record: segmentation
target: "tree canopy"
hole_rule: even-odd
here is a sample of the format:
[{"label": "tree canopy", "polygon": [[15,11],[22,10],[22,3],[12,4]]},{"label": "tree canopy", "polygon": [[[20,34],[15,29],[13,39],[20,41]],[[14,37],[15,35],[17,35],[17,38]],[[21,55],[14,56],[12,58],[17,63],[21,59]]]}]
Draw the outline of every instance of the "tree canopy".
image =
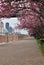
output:
[{"label": "tree canopy", "polygon": [[44,0],[0,0],[0,18],[3,17],[18,17],[18,19],[20,22],[19,26],[17,27],[22,28],[23,28],[27,29],[30,35],[33,34],[33,35],[37,35],[41,37],[44,33]]},{"label": "tree canopy", "polygon": [[[43,7],[43,8],[41,8],[41,12],[44,9],[44,6],[43,6],[44,1],[41,0],[0,0],[0,19],[1,17],[17,17],[20,16],[22,14],[20,13],[21,11],[26,10],[28,9],[29,10],[30,9],[30,2],[33,5],[34,2],[36,2],[37,5],[38,5],[38,6],[40,8],[40,7]],[[44,16],[43,13],[41,15]],[[33,8],[34,11],[35,9]],[[31,7],[32,8],[32,6]],[[37,3],[38,3],[38,4]],[[41,4],[41,5],[40,4]],[[40,6],[39,5],[40,5]],[[36,12],[37,12],[37,11]]]}]

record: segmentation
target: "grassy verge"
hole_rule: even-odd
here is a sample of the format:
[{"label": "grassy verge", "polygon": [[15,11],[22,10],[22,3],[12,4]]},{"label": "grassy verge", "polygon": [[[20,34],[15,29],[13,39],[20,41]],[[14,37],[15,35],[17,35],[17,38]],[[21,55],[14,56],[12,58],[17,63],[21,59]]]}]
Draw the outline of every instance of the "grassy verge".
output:
[{"label": "grassy verge", "polygon": [[38,45],[39,43],[39,48],[43,56],[44,56],[44,46],[41,46],[42,41],[38,39],[37,40]]},{"label": "grassy verge", "polygon": [[39,46],[40,49],[43,56],[44,56],[44,46]]}]

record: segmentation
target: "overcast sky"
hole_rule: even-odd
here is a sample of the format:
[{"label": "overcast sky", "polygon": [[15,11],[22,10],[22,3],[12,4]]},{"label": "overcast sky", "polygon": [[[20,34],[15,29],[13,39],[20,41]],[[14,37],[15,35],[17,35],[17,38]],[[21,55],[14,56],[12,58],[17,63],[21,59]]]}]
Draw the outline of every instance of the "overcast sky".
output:
[{"label": "overcast sky", "polygon": [[[18,19],[16,18],[5,18],[2,20],[4,24],[4,28],[7,21],[8,23],[9,21],[10,26],[14,28],[18,23]],[[17,32],[21,32],[23,34],[28,34],[26,30],[17,30]]]}]

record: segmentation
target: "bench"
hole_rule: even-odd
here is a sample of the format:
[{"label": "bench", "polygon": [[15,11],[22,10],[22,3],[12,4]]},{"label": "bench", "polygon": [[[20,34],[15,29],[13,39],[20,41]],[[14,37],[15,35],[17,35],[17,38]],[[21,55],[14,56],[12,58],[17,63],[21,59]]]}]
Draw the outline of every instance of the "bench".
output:
[{"label": "bench", "polygon": [[41,42],[41,45],[44,46],[44,37],[40,38]]},{"label": "bench", "polygon": [[44,41],[44,38],[39,39],[42,40]]}]

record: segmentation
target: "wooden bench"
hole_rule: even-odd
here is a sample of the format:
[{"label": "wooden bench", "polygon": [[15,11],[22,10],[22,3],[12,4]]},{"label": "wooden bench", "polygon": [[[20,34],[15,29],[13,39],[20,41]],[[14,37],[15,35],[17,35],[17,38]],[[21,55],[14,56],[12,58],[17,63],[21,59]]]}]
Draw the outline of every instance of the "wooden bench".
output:
[{"label": "wooden bench", "polygon": [[40,39],[41,40],[43,40],[44,42],[44,33]]},{"label": "wooden bench", "polygon": [[39,39],[42,40],[44,41],[44,38]]},{"label": "wooden bench", "polygon": [[39,39],[41,40],[41,43],[42,41],[41,45],[44,46],[44,37]]}]

